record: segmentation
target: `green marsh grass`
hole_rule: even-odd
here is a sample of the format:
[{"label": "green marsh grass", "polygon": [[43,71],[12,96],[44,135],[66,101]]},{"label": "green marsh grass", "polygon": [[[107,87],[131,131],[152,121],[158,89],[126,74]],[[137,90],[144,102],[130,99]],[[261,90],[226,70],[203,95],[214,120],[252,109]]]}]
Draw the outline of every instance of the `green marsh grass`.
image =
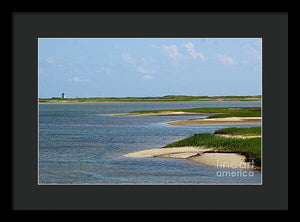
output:
[{"label": "green marsh grass", "polygon": [[257,127],[241,128],[234,127],[226,128],[223,128],[225,129],[216,130],[214,134],[221,134],[234,135],[251,136],[261,136],[261,126]]},{"label": "green marsh grass", "polygon": [[232,152],[241,154],[245,156],[247,161],[251,161],[253,160],[256,166],[261,166],[261,137],[244,139],[236,138],[231,138],[223,137],[208,133],[203,134],[196,134],[192,136],[179,141],[174,142],[167,145],[165,147],[173,147],[196,146],[202,146],[211,148],[215,148],[216,150]]}]

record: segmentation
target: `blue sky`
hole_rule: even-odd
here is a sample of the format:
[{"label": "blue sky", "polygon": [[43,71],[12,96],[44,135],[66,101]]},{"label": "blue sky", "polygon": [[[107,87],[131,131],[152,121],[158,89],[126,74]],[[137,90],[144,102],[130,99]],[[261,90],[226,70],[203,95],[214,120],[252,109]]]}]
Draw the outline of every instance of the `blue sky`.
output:
[{"label": "blue sky", "polygon": [[260,38],[244,39],[220,39],[186,38],[175,39],[169,38],[149,38],[89,39],[63,38],[59,39],[39,38],[39,98],[59,97],[63,91],[67,97],[110,97],[143,96],[186,95],[202,96],[243,95],[261,95],[262,79],[262,42]]}]

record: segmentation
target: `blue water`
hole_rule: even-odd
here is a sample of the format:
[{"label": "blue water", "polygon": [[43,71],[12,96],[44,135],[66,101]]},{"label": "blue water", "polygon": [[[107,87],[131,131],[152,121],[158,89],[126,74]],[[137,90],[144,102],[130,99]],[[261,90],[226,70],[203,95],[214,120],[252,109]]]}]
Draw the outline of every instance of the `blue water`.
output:
[{"label": "blue water", "polygon": [[[196,118],[200,116],[146,116],[142,117],[110,116],[100,115],[102,114],[125,113],[138,110],[152,110],[209,107],[231,107],[260,106],[260,102],[217,102],[187,103],[115,103],[81,104],[39,104],[39,184],[241,184],[261,184],[261,171],[243,170],[245,176],[230,176],[226,175],[220,176],[220,169],[189,160],[165,158],[131,158],[123,157],[124,154],[146,149],[160,147],[180,138],[194,135],[196,133],[213,132],[217,129],[233,126],[167,126],[163,124],[172,121]],[[240,171],[236,169],[225,169],[228,173]],[[247,125],[241,126],[236,127],[247,127]]]}]

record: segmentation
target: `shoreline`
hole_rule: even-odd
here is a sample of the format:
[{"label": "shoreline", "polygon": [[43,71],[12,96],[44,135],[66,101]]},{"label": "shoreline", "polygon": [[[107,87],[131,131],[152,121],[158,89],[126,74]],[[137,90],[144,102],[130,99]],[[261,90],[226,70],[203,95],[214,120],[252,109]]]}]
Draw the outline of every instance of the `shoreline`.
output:
[{"label": "shoreline", "polygon": [[219,168],[236,168],[243,169],[260,170],[261,168],[253,165],[249,162],[245,162],[245,156],[240,154],[228,151],[219,151],[213,148],[201,147],[196,147],[189,146],[185,147],[161,148],[150,149],[129,153],[124,155],[125,157],[136,158],[167,158],[184,159],[201,163],[202,164],[213,166],[217,166]]},{"label": "shoreline", "polygon": [[208,117],[214,114],[215,113],[203,113],[189,112],[177,111],[179,112],[172,111],[167,112],[151,113],[130,113],[108,114],[100,114],[98,115],[109,116],[204,116],[204,118],[191,119],[187,120],[181,120],[170,122],[165,123],[164,125],[169,126],[187,126],[208,125],[244,125],[257,124],[261,124],[262,120],[262,117],[236,117],[214,118],[206,118]]},{"label": "shoreline", "polygon": [[170,126],[188,126],[207,125],[240,125],[257,124],[261,124],[262,120],[262,117],[227,117],[225,118],[203,118],[186,120],[182,120],[171,122],[165,123],[165,125]]},{"label": "shoreline", "polygon": [[179,111],[177,112],[169,111],[171,112],[167,111],[166,112],[152,113],[127,113],[109,114],[100,114],[98,115],[111,116],[192,116],[196,115],[205,116],[211,115],[209,113],[205,113],[187,112],[183,112]]},{"label": "shoreline", "polygon": [[[157,148],[143,150],[135,152],[130,153],[123,155],[124,157],[139,158],[167,158],[184,159],[197,162],[204,164],[213,166],[217,166],[217,168],[237,168],[242,169],[261,170],[261,166],[255,165],[253,161],[249,162],[244,154],[231,150],[218,149],[217,147],[208,147],[204,145],[194,146],[193,145],[187,146],[173,146],[165,146]],[[214,134],[219,137],[232,138],[244,139],[251,138],[261,138],[261,135],[237,135],[221,134]],[[182,138],[179,138],[172,143],[171,144],[178,142],[191,137],[186,137]]]}]

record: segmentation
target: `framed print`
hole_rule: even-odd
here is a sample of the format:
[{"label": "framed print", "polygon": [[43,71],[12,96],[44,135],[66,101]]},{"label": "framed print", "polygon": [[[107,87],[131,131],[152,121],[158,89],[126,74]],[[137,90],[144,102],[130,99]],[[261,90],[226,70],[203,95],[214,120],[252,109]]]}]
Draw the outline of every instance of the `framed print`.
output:
[{"label": "framed print", "polygon": [[[262,38],[115,38],[38,38],[39,80],[39,184],[87,184],[91,185],[102,184],[174,185],[179,184],[195,185],[208,184],[262,184],[262,140],[261,135],[262,121]],[[207,52],[197,51],[201,47],[206,48]]]},{"label": "framed print", "polygon": [[[288,126],[287,122],[288,56],[288,13],[184,13],[13,13],[13,89],[14,119],[13,175],[14,209],[97,210],[120,209],[175,210],[253,210],[288,209]],[[200,197],[206,200],[202,204],[198,201]]]}]

